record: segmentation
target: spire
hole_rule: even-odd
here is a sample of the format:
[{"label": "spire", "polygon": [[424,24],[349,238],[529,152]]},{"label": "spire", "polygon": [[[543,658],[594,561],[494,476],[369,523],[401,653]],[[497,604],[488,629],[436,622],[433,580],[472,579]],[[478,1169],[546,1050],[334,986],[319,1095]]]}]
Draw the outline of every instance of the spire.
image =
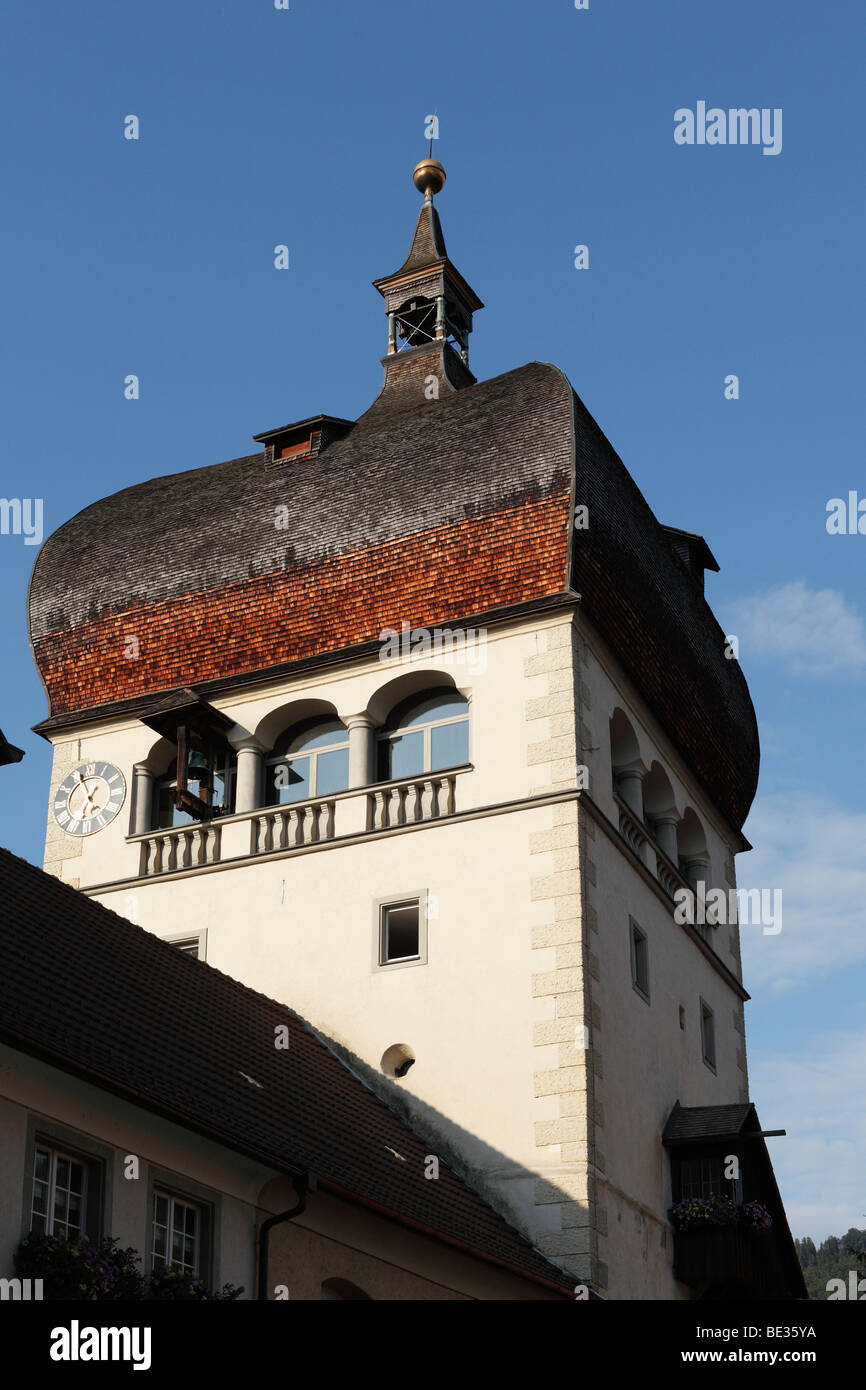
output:
[{"label": "spire", "polygon": [[428,195],[419,213],[409,253],[406,260],[395,275],[401,275],[433,266],[447,259],[444,237],[438,213],[433,203],[432,196]]},{"label": "spire", "polygon": [[[448,258],[442,226],[433,198],[445,186],[446,172],[438,161],[428,157],[415,166],[413,182],[424,196],[407,258],[396,272],[372,282],[384,298],[389,327],[387,356],[382,359],[385,370],[385,384],[372,409],[405,401],[416,404],[420,379],[432,393],[425,398],[438,400],[438,389],[450,392],[474,384],[475,378],[468,369],[469,345],[473,313],[484,305]],[[435,389],[430,385],[433,377],[437,382]]]}]

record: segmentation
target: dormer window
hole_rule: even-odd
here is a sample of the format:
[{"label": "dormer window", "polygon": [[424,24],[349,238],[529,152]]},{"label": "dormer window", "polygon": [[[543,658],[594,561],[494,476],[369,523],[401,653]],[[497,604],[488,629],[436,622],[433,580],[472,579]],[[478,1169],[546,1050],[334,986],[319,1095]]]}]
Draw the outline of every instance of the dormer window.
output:
[{"label": "dormer window", "polygon": [[286,459],[315,457],[335,441],[345,436],[353,427],[354,422],[337,417],[319,415],[253,436],[255,441],[263,445],[266,463],[275,463]]},{"label": "dormer window", "polygon": [[696,533],[692,533],[668,526],[661,526],[667,536],[671,549],[680,565],[691,578],[701,593],[704,593],[704,570],[718,572],[720,567],[703,537]]}]

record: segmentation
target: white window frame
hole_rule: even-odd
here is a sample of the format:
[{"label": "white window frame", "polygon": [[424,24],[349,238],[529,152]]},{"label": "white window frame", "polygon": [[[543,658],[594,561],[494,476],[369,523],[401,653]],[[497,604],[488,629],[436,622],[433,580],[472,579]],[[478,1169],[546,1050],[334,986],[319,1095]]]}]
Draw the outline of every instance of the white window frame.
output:
[{"label": "white window frame", "polygon": [[[432,729],[452,724],[467,723],[467,763],[452,765],[456,767],[467,766],[471,761],[471,747],[472,729],[470,715],[470,705],[468,699],[464,713],[413,725],[387,732],[381,732],[377,734],[376,766],[377,780],[389,781],[403,779],[397,778],[378,779],[379,748],[382,744],[391,743],[418,733],[423,734],[423,769],[418,773],[413,775],[420,777],[432,774]],[[435,773],[447,771],[449,768],[436,768]],[[461,691],[453,691],[457,695],[462,695]],[[432,698],[432,691],[428,698]]]},{"label": "white window frame", "polygon": [[[310,795],[302,801],[315,799],[319,794],[317,789],[318,775],[318,758],[320,754],[326,754],[349,749],[349,733],[346,729],[345,737],[337,742],[294,754],[286,753],[278,755],[272,753],[265,759],[265,794],[267,805],[290,805],[295,803],[282,802],[278,800],[274,802],[267,801],[270,791],[275,768],[283,764],[287,764],[294,760],[310,759]],[[339,793],[326,793],[323,795],[336,795]],[[323,719],[323,723],[331,721]]]},{"label": "white window frame", "polygon": [[[44,1235],[55,1235],[55,1222],[54,1211],[57,1186],[57,1160],[62,1159],[75,1164],[82,1170],[82,1181],[80,1223],[73,1233],[80,1238],[87,1235],[88,1201],[89,1195],[88,1190],[91,1164],[86,1158],[67,1152],[65,1149],[37,1139],[33,1151],[33,1167],[31,1173],[30,1227],[32,1231],[34,1218],[45,1216]],[[45,1214],[34,1211],[34,1204],[36,1177],[36,1159],[40,1152],[49,1154],[49,1169],[48,1188]],[[68,1222],[62,1222],[66,1226],[68,1234]]]},{"label": "white window frame", "polygon": [[[150,1220],[150,1239],[149,1243],[150,1267],[152,1273],[162,1273],[165,1269],[177,1268],[195,1278],[202,1278],[202,1264],[204,1224],[207,1219],[207,1213],[200,1202],[174,1193],[158,1185],[153,1186]],[[175,1215],[177,1207],[194,1210],[196,1214],[196,1224],[194,1252],[194,1266],[190,1268],[184,1264],[176,1265],[172,1259],[173,1237],[175,1230]],[[166,1255],[162,1256],[155,1251],[156,1205],[157,1199],[164,1199],[168,1204],[168,1221],[166,1227]],[[160,1265],[155,1264],[157,1260],[161,1261]]]},{"label": "white window frame", "polygon": [[[206,959],[207,928],[199,931],[175,934],[161,939],[181,950],[185,947],[194,943],[197,948],[197,953],[193,958],[201,960]],[[192,954],[187,949],[184,954]]]},{"label": "white window frame", "polygon": [[[393,894],[375,900],[373,908],[373,952],[372,963],[374,972],[386,972],[428,964],[428,893],[425,889]],[[385,913],[390,908],[413,906],[418,906],[418,951],[415,955],[389,960],[385,959]]]}]

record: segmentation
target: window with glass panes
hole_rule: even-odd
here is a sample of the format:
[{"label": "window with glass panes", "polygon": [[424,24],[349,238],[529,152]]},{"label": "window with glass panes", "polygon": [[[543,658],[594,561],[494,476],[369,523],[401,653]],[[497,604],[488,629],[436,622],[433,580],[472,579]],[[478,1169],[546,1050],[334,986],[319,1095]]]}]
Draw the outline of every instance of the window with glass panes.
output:
[{"label": "window with glass panes", "polygon": [[155,1190],[153,1196],[152,1241],[151,1246],[152,1269],[157,1272],[169,1266],[195,1275],[200,1272],[202,1235],[202,1211],[200,1207],[165,1192]]},{"label": "window with glass panes", "polygon": [[380,964],[384,965],[397,961],[415,959],[419,957],[420,936],[419,931],[420,907],[419,900],[415,899],[406,902],[383,905],[380,909]]},{"label": "window with glass panes", "polygon": [[81,1236],[85,1229],[85,1206],[87,1198],[88,1165],[83,1161],[63,1152],[38,1143],[35,1145],[31,1213],[31,1231],[49,1235]]},{"label": "window with glass panes", "polygon": [[742,1200],[740,1179],[726,1179],[724,1173],[726,1156],[715,1154],[679,1159],[679,1184],[680,1200],[721,1196],[730,1197],[735,1203]]},{"label": "window with glass panes", "polygon": [[317,719],[289,729],[278,739],[271,754],[266,761],[266,805],[276,805],[296,802],[347,790],[349,779],[349,741],[347,728],[337,719],[322,720]]},{"label": "window with glass panes", "polygon": [[378,741],[378,780],[393,780],[464,765],[469,762],[469,716],[467,699],[452,689],[428,692],[398,706],[384,726]]},{"label": "window with glass panes", "polygon": [[700,1003],[701,1033],[703,1058],[706,1064],[715,1071],[716,1065],[716,1056],[714,1022],[713,1010],[701,998]]},{"label": "window with glass panes", "polygon": [[201,939],[198,935],[190,938],[176,939],[169,938],[170,944],[174,945],[176,949],[195,958],[199,958],[200,954],[200,945]]},{"label": "window with glass panes", "polygon": [[635,989],[649,1002],[648,942],[646,933],[631,919],[631,934],[632,976]]}]

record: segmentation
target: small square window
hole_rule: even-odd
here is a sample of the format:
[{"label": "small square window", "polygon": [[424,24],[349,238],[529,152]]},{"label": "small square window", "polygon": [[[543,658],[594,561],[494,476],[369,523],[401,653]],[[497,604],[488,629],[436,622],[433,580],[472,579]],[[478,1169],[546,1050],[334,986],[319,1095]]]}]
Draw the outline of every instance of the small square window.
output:
[{"label": "small square window", "polygon": [[206,941],[207,933],[205,929],[193,935],[183,936],[171,936],[164,939],[178,950],[196,959],[205,959],[206,953]]},{"label": "small square window", "polygon": [[419,901],[382,906],[381,963],[386,964],[402,960],[417,959],[420,953],[419,910]]},{"label": "small square window", "polygon": [[645,932],[631,919],[631,957],[633,985],[637,992],[649,1003],[649,997],[648,939]]},{"label": "small square window", "polygon": [[703,1060],[714,1072],[716,1068],[716,1055],[713,1010],[701,999],[700,1003],[701,1013],[701,1036]]},{"label": "small square window", "polygon": [[427,964],[428,912],[428,896],[425,889],[417,892],[377,900],[374,905],[373,969],[389,970]]}]

